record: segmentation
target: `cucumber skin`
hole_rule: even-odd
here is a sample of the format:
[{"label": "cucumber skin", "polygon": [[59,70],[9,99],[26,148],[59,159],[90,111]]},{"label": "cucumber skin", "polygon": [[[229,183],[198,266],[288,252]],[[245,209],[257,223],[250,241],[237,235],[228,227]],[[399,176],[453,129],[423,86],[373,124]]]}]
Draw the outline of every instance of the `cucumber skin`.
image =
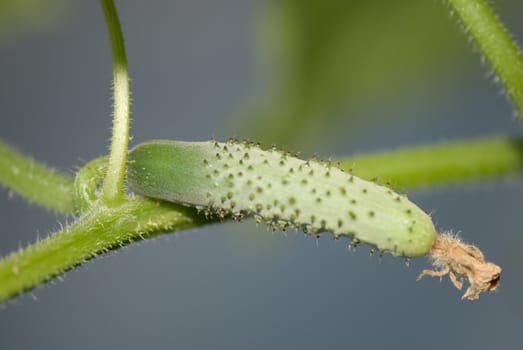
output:
[{"label": "cucumber skin", "polygon": [[159,140],[140,144],[130,151],[127,177],[130,189],[140,195],[176,202],[203,209],[209,214],[238,217],[254,215],[258,221],[265,222],[275,229],[301,228],[308,233],[318,234],[325,231],[331,232],[335,238],[346,236],[353,239],[353,244],[361,242],[373,245],[382,253],[387,252],[397,256],[416,257],[425,255],[430,251],[437,234],[430,216],[406,198],[387,188],[346,173],[332,165],[314,160],[305,161],[276,150],[263,150],[255,145],[233,141],[221,143],[215,141],[199,142],[165,141]]}]

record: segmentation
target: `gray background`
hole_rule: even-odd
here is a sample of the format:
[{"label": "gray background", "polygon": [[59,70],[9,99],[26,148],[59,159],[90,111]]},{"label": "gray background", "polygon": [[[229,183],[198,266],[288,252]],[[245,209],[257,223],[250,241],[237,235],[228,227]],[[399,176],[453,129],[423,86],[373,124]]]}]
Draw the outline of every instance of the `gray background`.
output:
[{"label": "gray background", "polygon": [[[451,349],[519,349],[523,338],[522,231],[523,182],[516,179],[410,193],[410,198],[433,214],[438,229],[460,230],[464,238],[481,246],[488,258],[504,267],[500,291],[465,303],[447,279],[415,281],[418,272],[428,266],[426,259],[415,259],[407,268],[401,259],[368,257],[368,247],[359,247],[355,253],[348,253],[345,241],[333,241],[328,235],[317,241],[300,233],[271,234],[251,223],[217,225],[162,237],[131,246],[67,273],[65,277],[3,306],[0,312],[0,349],[184,348],[273,349],[353,348],[358,349],[396,348]],[[249,96],[255,85],[254,17],[262,2],[253,0],[187,1],[127,1],[118,3],[127,45],[133,89],[133,144],[152,138],[196,140],[231,136],[226,128],[240,101]],[[73,1],[66,18],[51,29],[0,42],[0,137],[27,154],[70,174],[86,161],[106,152],[110,131],[110,57],[102,15],[95,1]],[[421,85],[410,103],[361,109],[365,116],[359,132],[367,136],[347,140],[339,148],[323,151],[325,157],[440,140],[496,134],[518,134],[520,126],[505,98],[498,93],[499,87],[484,77],[486,69],[480,66],[477,55],[466,53],[468,68],[449,73],[438,86]],[[2,189],[0,193],[0,220],[2,224],[0,251],[3,255],[59,228],[61,223],[73,220],[41,209]],[[510,12],[500,14],[515,34],[523,35],[523,28],[517,17],[523,9],[515,0]],[[410,114],[411,123],[376,122],[384,112],[393,118]]]}]

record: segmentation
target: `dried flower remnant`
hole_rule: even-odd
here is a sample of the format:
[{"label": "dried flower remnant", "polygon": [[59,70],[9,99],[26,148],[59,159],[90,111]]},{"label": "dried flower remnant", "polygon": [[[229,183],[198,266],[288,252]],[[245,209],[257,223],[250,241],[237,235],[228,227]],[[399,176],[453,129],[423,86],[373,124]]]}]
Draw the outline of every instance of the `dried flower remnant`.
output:
[{"label": "dried flower remnant", "polygon": [[457,289],[461,290],[463,286],[463,282],[458,279],[456,275],[468,279],[470,285],[461,299],[477,300],[481,292],[491,291],[495,291],[499,284],[500,276],[502,269],[498,266],[490,262],[485,261],[483,253],[474,245],[463,243],[457,237],[450,234],[440,234],[436,239],[429,254],[433,261],[433,265],[439,269],[437,271],[431,270],[423,270],[417,279],[419,280],[426,275],[436,277],[441,277],[448,274],[451,281]]}]

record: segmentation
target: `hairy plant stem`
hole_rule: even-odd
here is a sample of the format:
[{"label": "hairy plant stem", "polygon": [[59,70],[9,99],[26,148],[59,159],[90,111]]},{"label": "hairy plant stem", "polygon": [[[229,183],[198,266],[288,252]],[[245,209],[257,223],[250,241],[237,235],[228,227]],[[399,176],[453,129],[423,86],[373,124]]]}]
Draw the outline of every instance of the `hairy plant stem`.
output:
[{"label": "hairy plant stem", "polygon": [[49,209],[64,213],[71,213],[74,211],[73,190],[73,179],[59,174],[42,164],[36,162],[32,159],[21,154],[4,143],[0,140],[0,184],[23,196],[31,202],[41,205]]},{"label": "hairy plant stem", "polygon": [[26,248],[12,254],[0,261],[0,302],[18,295],[33,288],[70,269],[113,249],[117,249],[134,241],[141,240],[161,233],[182,230],[209,222],[197,217],[195,210],[177,205],[144,199],[135,198],[117,206],[109,207],[99,204],[94,206],[73,224],[63,230],[33,244]]},{"label": "hairy plant stem", "polygon": [[521,52],[496,16],[484,0],[447,0],[454,10],[459,16],[464,26],[466,31],[470,33],[479,47],[483,55],[488,59],[503,85],[506,91],[515,105],[520,117],[523,118],[523,57]]},{"label": "hairy plant stem", "polygon": [[130,91],[127,62],[123,37],[117,13],[114,4],[113,0],[99,0],[104,13],[112,53],[113,71],[114,106],[113,117],[112,139],[109,160],[109,164],[103,186],[102,197],[108,205],[121,201],[124,197],[124,182],[127,151],[129,136],[130,114]]}]

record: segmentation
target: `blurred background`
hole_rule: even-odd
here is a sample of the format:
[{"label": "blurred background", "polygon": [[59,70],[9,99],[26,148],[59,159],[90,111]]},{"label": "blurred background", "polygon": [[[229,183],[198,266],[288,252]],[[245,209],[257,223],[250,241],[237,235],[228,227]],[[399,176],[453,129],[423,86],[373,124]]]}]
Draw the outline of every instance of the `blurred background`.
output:
[{"label": "blurred background", "polygon": [[[134,245],[100,258],[0,308],[0,349],[184,348],[193,349],[342,349],[412,348],[435,349],[520,349],[522,341],[523,311],[523,222],[518,208],[523,207],[523,183],[520,178],[410,192],[408,197],[432,214],[438,229],[459,231],[464,239],[478,245],[490,260],[504,267],[499,293],[483,295],[478,302],[460,301],[461,295],[446,278],[415,281],[419,271],[429,266],[425,258],[412,260],[408,268],[402,259],[370,257],[368,246],[348,253],[345,240],[335,241],[328,234],[317,240],[299,233],[271,233],[249,221],[242,224],[227,223],[168,235]],[[154,138],[190,140],[236,137],[277,144],[308,157],[315,152],[323,158],[489,135],[520,135],[520,123],[474,48],[441,1],[201,0],[152,1],[116,1],[126,40],[133,95],[132,145]],[[107,153],[111,122],[111,61],[103,17],[97,1],[34,0],[0,1],[0,138],[21,151],[72,176],[86,161]],[[32,205],[7,190],[0,189],[0,256],[53,232],[72,220]],[[523,2],[516,0],[490,1],[516,39],[523,37]]]}]

